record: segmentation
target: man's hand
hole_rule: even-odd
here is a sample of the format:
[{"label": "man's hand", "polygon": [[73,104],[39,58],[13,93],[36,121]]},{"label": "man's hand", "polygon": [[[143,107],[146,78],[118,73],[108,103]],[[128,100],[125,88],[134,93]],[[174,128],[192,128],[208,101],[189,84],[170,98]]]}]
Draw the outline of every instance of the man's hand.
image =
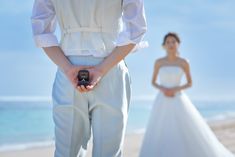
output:
[{"label": "man's hand", "polygon": [[100,81],[104,75],[104,72],[100,69],[98,67],[94,66],[94,67],[88,69],[90,76],[90,82],[89,84],[86,88],[88,91],[93,90],[95,87]]},{"label": "man's hand", "polygon": [[83,86],[78,86],[78,80],[77,76],[79,71],[82,70],[86,69],[87,71],[90,68],[92,68],[92,66],[83,66],[71,65],[70,67],[65,70],[64,71],[65,74],[70,81],[74,87],[75,88],[81,92],[85,92],[89,91],[82,85]]}]

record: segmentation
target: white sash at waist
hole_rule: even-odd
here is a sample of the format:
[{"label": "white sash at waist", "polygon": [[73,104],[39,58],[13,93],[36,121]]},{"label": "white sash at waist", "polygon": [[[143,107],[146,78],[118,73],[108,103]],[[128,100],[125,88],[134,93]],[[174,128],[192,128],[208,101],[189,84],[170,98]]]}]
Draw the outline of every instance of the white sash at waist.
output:
[{"label": "white sash at waist", "polygon": [[74,28],[64,28],[62,31],[63,34],[73,33],[80,32],[112,32],[112,30],[110,29],[99,27],[78,27]]}]

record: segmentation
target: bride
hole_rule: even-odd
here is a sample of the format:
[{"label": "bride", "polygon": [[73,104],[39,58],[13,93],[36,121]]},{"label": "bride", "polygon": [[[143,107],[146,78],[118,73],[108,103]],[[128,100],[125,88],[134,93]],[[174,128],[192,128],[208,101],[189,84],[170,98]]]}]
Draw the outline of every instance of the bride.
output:
[{"label": "bride", "polygon": [[[153,106],[140,153],[140,157],[234,157],[234,155],[220,143],[210,128],[197,110],[182,90],[191,87],[192,85],[189,62],[185,59],[180,57],[178,51],[180,40],[177,34],[173,33],[169,33],[164,37],[163,46],[167,53],[166,57],[160,58],[155,63],[152,82],[155,87],[160,90],[160,91],[156,98]],[[187,84],[181,85],[181,79],[184,74],[187,80]],[[160,83],[157,82],[159,76]]]}]

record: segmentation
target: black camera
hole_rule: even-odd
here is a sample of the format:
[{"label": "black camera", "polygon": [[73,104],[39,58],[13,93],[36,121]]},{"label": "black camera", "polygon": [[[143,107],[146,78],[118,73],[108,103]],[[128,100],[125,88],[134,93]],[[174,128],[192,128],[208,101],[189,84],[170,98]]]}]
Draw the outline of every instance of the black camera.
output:
[{"label": "black camera", "polygon": [[86,87],[88,84],[89,86],[89,71],[87,70],[80,70],[78,73],[77,77],[78,79],[78,86],[84,85]]}]

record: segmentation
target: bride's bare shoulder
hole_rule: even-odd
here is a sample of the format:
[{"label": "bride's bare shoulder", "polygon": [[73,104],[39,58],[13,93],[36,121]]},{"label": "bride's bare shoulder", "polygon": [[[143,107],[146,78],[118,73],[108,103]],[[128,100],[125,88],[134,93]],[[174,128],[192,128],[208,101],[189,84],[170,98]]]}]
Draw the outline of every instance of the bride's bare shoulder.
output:
[{"label": "bride's bare shoulder", "polygon": [[182,65],[183,69],[188,69],[190,65],[190,61],[188,59],[184,58],[181,58],[180,56],[179,61],[181,67]]},{"label": "bride's bare shoulder", "polygon": [[159,58],[155,60],[155,68],[159,68],[165,63],[166,59],[165,57],[161,57],[163,58]]}]

